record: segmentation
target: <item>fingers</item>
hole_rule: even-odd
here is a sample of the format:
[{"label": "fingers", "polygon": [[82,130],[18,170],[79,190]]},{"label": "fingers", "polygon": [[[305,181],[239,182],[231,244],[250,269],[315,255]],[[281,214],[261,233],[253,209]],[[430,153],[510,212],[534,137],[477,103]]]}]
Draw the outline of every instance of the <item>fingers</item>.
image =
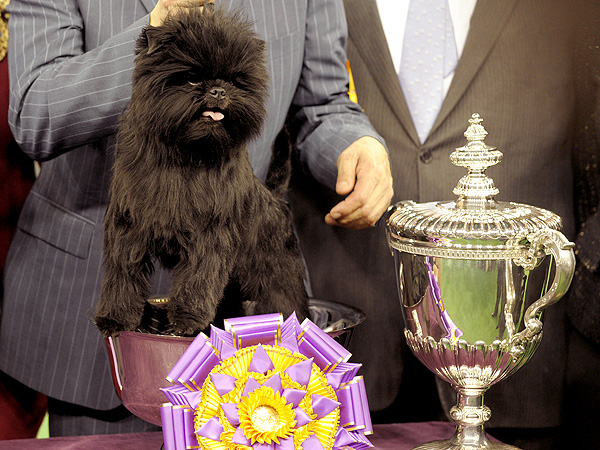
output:
[{"label": "fingers", "polygon": [[340,195],[347,195],[353,190],[356,179],[356,173],[358,162],[358,152],[343,152],[338,159],[337,165],[338,167],[338,176],[336,184],[336,192]]},{"label": "fingers", "polygon": [[388,155],[381,143],[371,137],[364,137],[355,142],[343,152],[338,160],[338,178],[335,190],[341,195],[348,194],[346,198],[332,208],[325,218],[325,223],[355,229],[373,227],[389,206],[393,195],[393,185]]},{"label": "fingers", "polygon": [[150,14],[150,26],[161,26],[170,12],[177,8],[185,8],[202,7],[206,4],[212,4],[216,0],[159,0]]}]

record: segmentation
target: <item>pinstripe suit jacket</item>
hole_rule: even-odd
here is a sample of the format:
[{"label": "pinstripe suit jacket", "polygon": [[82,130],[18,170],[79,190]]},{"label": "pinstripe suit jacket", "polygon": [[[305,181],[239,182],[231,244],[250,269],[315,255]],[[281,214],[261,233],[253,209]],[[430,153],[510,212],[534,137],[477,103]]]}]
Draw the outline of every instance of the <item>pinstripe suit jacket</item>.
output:
[{"label": "pinstripe suit jacket", "polygon": [[[452,190],[465,171],[452,165],[448,157],[454,149],[465,144],[464,132],[472,113],[479,112],[489,133],[486,142],[504,153],[503,161],[487,171],[501,192],[496,199],[522,202],[549,209],[562,216],[567,234],[572,239],[573,225],[571,158],[571,128],[573,113],[573,86],[566,26],[569,17],[561,2],[544,0],[479,0],[473,14],[468,37],[451,86],[427,140],[421,146],[394,68],[378,13],[375,0],[344,0],[349,30],[348,53],[359,102],[377,130],[386,140],[391,159],[396,201],[410,199],[421,202],[453,199]],[[370,405],[375,411],[387,407],[399,393],[403,367],[401,337],[403,322],[398,302],[393,263],[382,228],[357,232],[323,225],[319,219],[338,199],[315,184],[312,195],[292,196],[301,238],[315,296],[348,302],[365,310],[368,320],[355,330],[350,349],[357,361],[362,361]],[[549,310],[542,347],[531,362],[517,374],[490,390],[485,402],[492,408],[491,426],[549,426],[558,423],[562,391],[564,346],[559,304]],[[528,407],[515,411],[516,399],[522,399]],[[401,392],[410,393],[412,386],[405,386]]]},{"label": "pinstripe suit jacket", "polygon": [[[98,409],[107,409],[117,405],[101,336],[89,320],[99,295],[102,230],[111,167],[116,121],[129,99],[135,42],[156,0],[14,0],[10,3],[11,19],[11,87],[10,122],[17,141],[32,158],[43,161],[41,174],[26,202],[7,262],[6,287],[0,331],[0,369],[33,388],[58,399]],[[259,178],[265,179],[272,143],[288,112],[301,123],[297,146],[302,160],[318,181],[334,186],[337,155],[360,135],[377,136],[362,112],[346,98],[347,74],[345,67],[346,22],[341,0],[218,0],[224,7],[244,10],[266,42],[271,79],[268,116],[262,137],[250,147],[250,159]],[[164,289],[164,283],[159,279],[156,290]]]}]

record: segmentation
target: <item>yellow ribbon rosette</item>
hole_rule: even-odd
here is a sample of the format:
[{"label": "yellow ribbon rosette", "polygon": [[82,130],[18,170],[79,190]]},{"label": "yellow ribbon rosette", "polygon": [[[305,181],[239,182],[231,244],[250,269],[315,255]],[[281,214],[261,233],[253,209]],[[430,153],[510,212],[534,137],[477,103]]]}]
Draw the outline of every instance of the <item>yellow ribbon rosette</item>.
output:
[{"label": "yellow ribbon rosette", "polygon": [[307,319],[301,325],[293,314],[285,322],[279,313],[226,320],[225,331],[213,326],[210,338],[201,334],[192,343],[166,378],[174,385],[162,389],[170,403],[161,406],[161,413],[165,450],[180,450],[192,448],[207,450],[325,450],[348,449],[361,450],[372,446],[365,435],[372,433],[372,429],[363,378],[355,376],[361,364],[347,363],[351,353]]}]

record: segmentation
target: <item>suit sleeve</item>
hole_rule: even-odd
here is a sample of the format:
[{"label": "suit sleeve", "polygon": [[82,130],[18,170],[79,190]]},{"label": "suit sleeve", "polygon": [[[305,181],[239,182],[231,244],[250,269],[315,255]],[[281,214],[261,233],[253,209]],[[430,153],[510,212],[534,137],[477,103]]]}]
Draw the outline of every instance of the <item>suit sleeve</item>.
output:
[{"label": "suit sleeve", "polygon": [[303,69],[293,103],[292,118],[298,126],[296,144],[303,167],[322,184],[334,188],[337,175],[336,161],[340,153],[354,141],[363,136],[372,136],[384,143],[383,139],[378,135],[359,106],[348,98],[349,77],[346,67],[346,55],[347,25],[342,0],[309,0],[308,5]]},{"label": "suit sleeve", "polygon": [[147,16],[92,50],[86,53],[84,22],[76,0],[11,0],[10,5],[10,43],[9,54],[11,91],[9,113],[9,122],[15,138],[23,150],[33,159],[42,161],[54,158],[65,152],[113,133],[116,121],[130,98],[135,42],[143,26],[149,22]]}]

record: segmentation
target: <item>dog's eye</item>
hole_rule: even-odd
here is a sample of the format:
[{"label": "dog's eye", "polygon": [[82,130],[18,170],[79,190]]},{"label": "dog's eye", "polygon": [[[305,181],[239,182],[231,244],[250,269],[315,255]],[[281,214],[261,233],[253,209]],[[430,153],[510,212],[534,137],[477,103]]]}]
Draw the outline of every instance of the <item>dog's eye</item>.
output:
[{"label": "dog's eye", "polygon": [[196,82],[188,81],[188,84],[195,87],[201,86],[202,83],[200,82]]}]

